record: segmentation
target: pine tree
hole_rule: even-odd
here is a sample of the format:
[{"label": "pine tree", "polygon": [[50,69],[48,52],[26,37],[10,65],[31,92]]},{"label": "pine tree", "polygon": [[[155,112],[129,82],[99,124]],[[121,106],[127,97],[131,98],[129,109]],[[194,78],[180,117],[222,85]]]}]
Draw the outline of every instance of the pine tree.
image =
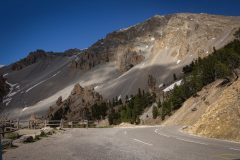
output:
[{"label": "pine tree", "polygon": [[129,100],[129,98],[127,94],[125,98],[125,102],[126,104]]},{"label": "pine tree", "polygon": [[235,33],[234,35],[236,39],[240,40],[240,27]]},{"label": "pine tree", "polygon": [[177,79],[177,77],[175,73],[173,75],[173,80],[176,81]]},{"label": "pine tree", "polygon": [[215,64],[215,74],[216,78],[225,78],[225,77],[230,75],[231,73],[231,72],[228,67],[224,64],[220,62],[219,62]]},{"label": "pine tree", "polygon": [[155,105],[152,109],[152,114],[154,119],[156,119],[158,115],[158,109]]},{"label": "pine tree", "polygon": [[138,88],[138,96],[141,97],[142,95],[141,90],[142,89]]}]

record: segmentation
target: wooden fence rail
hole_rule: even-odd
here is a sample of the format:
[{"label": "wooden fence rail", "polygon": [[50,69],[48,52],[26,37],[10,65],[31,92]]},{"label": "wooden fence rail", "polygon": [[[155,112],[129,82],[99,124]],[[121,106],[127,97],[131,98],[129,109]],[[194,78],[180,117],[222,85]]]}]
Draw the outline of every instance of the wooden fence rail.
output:
[{"label": "wooden fence rail", "polygon": [[0,135],[4,136],[5,133],[9,133],[17,131],[17,130],[26,128],[31,129],[40,129],[44,127],[52,127],[69,128],[76,128],[83,127],[87,128],[89,127],[89,123],[94,123],[91,121],[86,120],[76,121],[67,121],[62,119],[60,120],[49,120],[44,119],[40,120],[1,120],[0,123]]}]

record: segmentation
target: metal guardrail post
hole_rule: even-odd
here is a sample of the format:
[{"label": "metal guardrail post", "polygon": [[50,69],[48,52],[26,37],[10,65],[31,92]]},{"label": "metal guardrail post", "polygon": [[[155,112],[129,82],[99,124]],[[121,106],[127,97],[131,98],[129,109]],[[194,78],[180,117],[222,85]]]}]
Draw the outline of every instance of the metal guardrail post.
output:
[{"label": "metal guardrail post", "polygon": [[2,139],[0,134],[0,160],[2,160],[2,150],[3,146],[2,148],[1,138]]}]

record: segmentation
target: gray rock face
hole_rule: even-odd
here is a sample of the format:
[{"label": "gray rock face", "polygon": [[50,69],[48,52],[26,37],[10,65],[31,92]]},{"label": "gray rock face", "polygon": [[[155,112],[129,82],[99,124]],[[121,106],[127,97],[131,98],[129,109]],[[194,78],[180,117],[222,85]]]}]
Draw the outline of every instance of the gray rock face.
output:
[{"label": "gray rock face", "polygon": [[149,52],[154,52],[155,48],[159,50],[172,48],[173,50],[171,54],[174,57],[181,59],[188,55],[204,57],[213,51],[213,46],[220,47],[227,41],[231,40],[232,35],[236,29],[240,26],[239,17],[227,17],[214,15],[200,14],[172,14],[174,15],[160,16],[155,16],[144,22],[131,27],[110,33],[105,38],[100,40],[81,54],[74,62],[73,66],[82,69],[90,69],[98,64],[105,63],[109,61],[116,61],[120,70],[124,72],[143,61],[143,60],[149,56]]}]

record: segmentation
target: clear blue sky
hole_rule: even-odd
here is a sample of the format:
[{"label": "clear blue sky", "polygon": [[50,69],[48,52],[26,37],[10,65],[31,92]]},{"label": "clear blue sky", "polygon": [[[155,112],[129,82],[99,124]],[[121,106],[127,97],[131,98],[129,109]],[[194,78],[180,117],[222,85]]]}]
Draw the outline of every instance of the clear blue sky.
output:
[{"label": "clear blue sky", "polygon": [[26,56],[31,51],[38,49],[43,49],[47,51],[63,51],[70,48],[85,48],[89,46],[99,39],[104,37],[109,32],[141,22],[150,17],[157,14],[161,15],[182,12],[207,13],[227,15],[240,15],[240,0],[0,0],[0,64],[8,64]]}]

